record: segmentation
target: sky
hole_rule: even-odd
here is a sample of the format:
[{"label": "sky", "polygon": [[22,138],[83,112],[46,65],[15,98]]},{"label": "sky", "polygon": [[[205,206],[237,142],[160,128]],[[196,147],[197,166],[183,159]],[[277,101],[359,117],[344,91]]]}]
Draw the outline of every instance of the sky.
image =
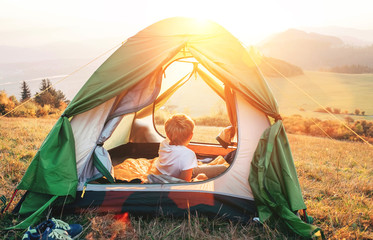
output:
[{"label": "sky", "polygon": [[[40,79],[46,78],[56,81],[81,65],[71,62],[70,67],[65,64],[56,72],[51,71],[53,67],[43,66],[40,70],[26,64],[14,66],[1,65],[21,61],[27,62],[39,60],[65,58],[70,57],[74,59],[84,56],[86,60],[90,59],[115,46],[150,25],[165,18],[180,16],[211,20],[216,22],[224,27],[246,45],[254,45],[271,35],[292,28],[337,26],[364,30],[368,29],[373,30],[373,0],[315,0],[311,1],[295,0],[224,0],[186,0],[182,1],[174,0],[66,0],[62,1],[40,0],[0,0],[0,89],[12,94],[19,95],[19,85],[23,80],[29,83],[33,91],[37,91]],[[101,58],[98,62],[80,76],[70,79],[71,82],[81,81],[80,86],[84,83],[105,58]],[[68,89],[62,89],[70,97],[74,95],[78,89],[73,89],[62,86]]]},{"label": "sky", "polygon": [[56,41],[78,41],[103,38],[112,39],[120,39],[127,38],[151,24],[165,18],[177,16],[185,16],[212,20],[220,24],[243,42],[254,43],[271,34],[293,28],[308,26],[315,27],[338,26],[362,29],[373,29],[373,15],[371,11],[373,7],[373,1],[367,0],[315,0],[311,1],[293,0],[260,0],[254,1],[240,0],[191,0],[187,1],[167,0],[138,0],[134,1],[116,0],[88,0],[67,0],[61,1],[39,0],[0,0],[0,44],[15,46],[34,46]]}]

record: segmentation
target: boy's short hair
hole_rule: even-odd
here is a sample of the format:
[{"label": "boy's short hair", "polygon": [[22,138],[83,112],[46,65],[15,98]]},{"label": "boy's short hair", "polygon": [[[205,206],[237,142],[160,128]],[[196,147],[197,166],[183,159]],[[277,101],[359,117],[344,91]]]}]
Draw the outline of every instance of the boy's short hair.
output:
[{"label": "boy's short hair", "polygon": [[184,114],[176,114],[172,116],[165,122],[165,128],[166,134],[170,141],[173,145],[183,145],[193,133],[193,130],[195,125],[193,120],[188,116]]}]

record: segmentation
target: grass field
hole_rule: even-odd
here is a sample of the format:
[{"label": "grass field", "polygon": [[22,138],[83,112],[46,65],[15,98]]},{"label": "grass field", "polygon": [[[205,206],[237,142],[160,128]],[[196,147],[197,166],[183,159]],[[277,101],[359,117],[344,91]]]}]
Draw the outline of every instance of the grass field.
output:
[{"label": "grass field", "polygon": [[[325,107],[338,108],[344,111],[346,110],[350,113],[354,113],[355,109],[359,109],[365,112],[365,116],[355,116],[353,118],[369,120],[373,120],[373,95],[371,94],[373,89],[373,74],[344,74],[321,72],[316,72],[306,71],[304,75],[290,78],[288,79],[294,83],[319,103]],[[286,79],[282,78],[267,78],[268,83],[272,90],[278,102],[280,108],[280,112],[284,115],[299,114],[305,117],[314,117],[322,119],[331,118],[328,114],[313,112],[320,107],[305,94]],[[346,115],[338,115],[343,119]]]},{"label": "grass field", "polygon": [[[294,135],[288,135],[302,190],[309,214],[315,218],[315,224],[323,229],[327,237],[331,239],[373,239],[373,148],[363,143],[334,141],[329,139]],[[183,220],[163,217],[150,219],[129,217],[129,222],[115,220],[111,214],[103,216],[97,215],[93,211],[89,211],[79,216],[63,216],[62,219],[69,222],[75,222],[83,224],[84,228],[83,238],[90,239],[293,239],[294,237],[281,234],[277,231],[266,226],[262,227],[250,223],[246,224],[233,223],[220,219],[209,220],[203,217],[192,216]],[[35,153],[55,122],[55,119],[20,119],[2,118],[0,122],[0,192],[9,198],[12,192],[21,179]],[[9,227],[21,219],[14,216],[7,214],[0,216],[0,228]],[[22,231],[1,231],[3,239],[21,239]],[[20,193],[14,201],[19,201]]]}]

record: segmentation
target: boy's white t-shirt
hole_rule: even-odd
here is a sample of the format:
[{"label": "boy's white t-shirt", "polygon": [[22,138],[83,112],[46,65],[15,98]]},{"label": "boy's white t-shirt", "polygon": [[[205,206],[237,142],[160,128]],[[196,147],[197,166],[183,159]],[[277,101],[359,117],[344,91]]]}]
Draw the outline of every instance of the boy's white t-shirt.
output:
[{"label": "boy's white t-shirt", "polygon": [[198,166],[197,159],[195,153],[191,150],[185,146],[179,145],[170,145],[167,139],[160,143],[159,153],[159,157],[156,163],[156,167],[162,174],[166,174],[178,178],[180,175],[181,171],[191,169]]}]

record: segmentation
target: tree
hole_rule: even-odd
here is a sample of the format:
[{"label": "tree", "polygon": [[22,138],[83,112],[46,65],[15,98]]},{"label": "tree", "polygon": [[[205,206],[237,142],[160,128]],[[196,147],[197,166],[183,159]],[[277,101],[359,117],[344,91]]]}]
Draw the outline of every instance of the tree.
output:
[{"label": "tree", "polygon": [[41,83],[41,85],[39,89],[41,91],[40,94],[36,92],[35,100],[37,103],[43,107],[45,105],[50,105],[55,108],[59,108],[61,104],[61,101],[65,102],[66,98],[62,91],[54,89],[49,79],[43,79]]},{"label": "tree", "polygon": [[29,87],[25,81],[22,82],[21,91],[22,89],[21,94],[21,102],[23,102],[31,98],[31,92],[29,88]]},{"label": "tree", "polygon": [[14,95],[11,95],[9,98],[10,101],[14,103],[15,106],[19,105],[19,101],[17,99]]},{"label": "tree", "polygon": [[357,134],[362,135],[364,133],[364,129],[362,125],[358,120],[353,127],[353,129]]},{"label": "tree", "polygon": [[373,125],[370,125],[369,130],[368,128],[366,135],[367,133],[367,136],[373,137]]},{"label": "tree", "polygon": [[334,108],[333,110],[334,114],[340,114],[341,113],[341,109],[337,108]]},{"label": "tree", "polygon": [[[16,98],[14,96],[8,97],[5,91],[0,91],[0,115],[2,115],[6,114],[10,111],[16,106],[16,102],[14,102],[14,100],[16,101]],[[10,114],[9,116],[11,116]]]},{"label": "tree", "polygon": [[56,93],[55,98],[56,96],[55,103],[55,108],[59,108],[61,106],[61,102],[65,102],[66,104],[66,98],[64,94],[61,90],[57,90]]},{"label": "tree", "polygon": [[345,121],[349,124],[354,123],[354,119],[352,117],[348,116],[346,118],[345,116]]}]

